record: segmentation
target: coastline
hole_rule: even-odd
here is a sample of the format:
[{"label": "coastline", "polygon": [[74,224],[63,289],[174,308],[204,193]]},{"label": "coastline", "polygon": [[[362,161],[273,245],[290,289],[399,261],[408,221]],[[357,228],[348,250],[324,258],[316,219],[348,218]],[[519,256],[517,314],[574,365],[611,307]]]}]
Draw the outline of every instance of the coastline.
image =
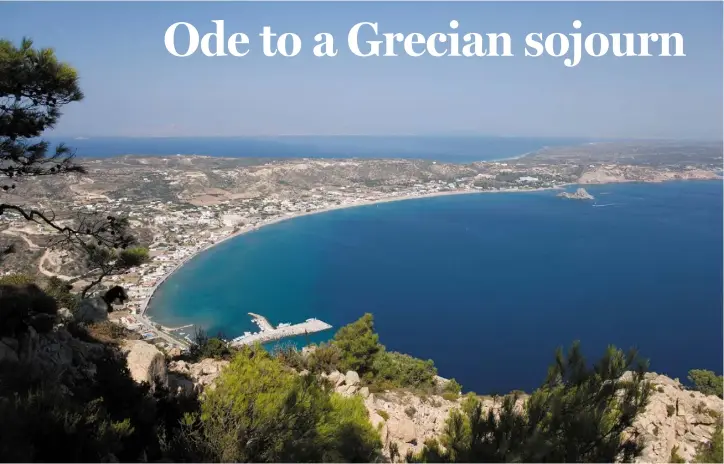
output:
[{"label": "coastline", "polygon": [[467,190],[447,191],[418,195],[408,195],[388,197],[362,202],[337,205],[310,211],[290,213],[286,215],[267,220],[261,224],[244,228],[204,247],[194,252],[173,266],[171,270],[159,278],[158,282],[153,286],[149,295],[140,306],[138,315],[149,319],[152,317],[146,313],[155,294],[165,281],[191,259],[229,240],[260,229],[264,227],[279,223],[287,220],[349,208],[394,202],[438,197],[454,195],[500,193],[521,193],[554,190],[560,190],[571,184],[562,184],[557,186],[531,189],[478,190]]},{"label": "coastline", "polygon": [[[194,252],[172,267],[172,269],[160,277],[159,281],[153,286],[149,295],[140,306],[138,315],[150,320],[151,316],[147,314],[147,310],[155,294],[167,279],[189,261],[202,253],[226,241],[260,229],[264,227],[292,219],[344,209],[393,202],[457,195],[487,194],[494,193],[523,193],[553,190],[561,190],[572,185],[582,185],[577,183],[567,183],[554,186],[529,189],[478,190],[462,190],[435,192],[421,195],[406,195],[386,197],[362,202],[337,205],[310,211],[289,213],[283,216],[273,218],[255,226],[242,228],[238,231],[220,239]],[[638,181],[620,181],[618,182],[606,182],[592,185],[602,185],[624,183],[634,183]],[[642,181],[642,183],[660,183],[678,180],[665,180],[658,182],[652,182]],[[699,179],[683,179],[680,181],[690,181]],[[702,180],[723,180],[719,179],[700,179]]]}]

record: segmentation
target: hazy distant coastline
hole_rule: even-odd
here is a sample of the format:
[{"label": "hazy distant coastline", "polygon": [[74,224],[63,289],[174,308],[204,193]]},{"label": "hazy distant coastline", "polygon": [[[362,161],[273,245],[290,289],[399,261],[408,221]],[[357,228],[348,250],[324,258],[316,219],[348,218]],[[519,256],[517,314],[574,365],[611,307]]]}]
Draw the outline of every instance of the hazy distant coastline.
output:
[{"label": "hazy distant coastline", "polygon": [[128,155],[149,156],[198,155],[221,157],[266,158],[323,158],[338,159],[359,158],[363,159],[388,158],[437,160],[443,162],[466,163],[478,161],[495,161],[516,159],[548,147],[588,143],[589,139],[567,138],[504,137],[479,136],[286,136],[282,137],[80,137],[70,138],[56,137],[49,139],[55,143],[65,143],[77,150],[78,157],[101,158]]}]

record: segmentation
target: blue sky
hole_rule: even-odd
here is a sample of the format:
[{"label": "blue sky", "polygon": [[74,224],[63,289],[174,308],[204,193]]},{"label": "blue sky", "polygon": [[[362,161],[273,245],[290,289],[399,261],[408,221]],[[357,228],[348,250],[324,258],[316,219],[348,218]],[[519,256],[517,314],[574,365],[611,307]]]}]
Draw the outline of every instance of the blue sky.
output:
[{"label": "blue sky", "polygon": [[[16,41],[28,35],[40,46],[52,46],[59,57],[77,67],[86,99],[68,107],[54,134],[74,136],[202,136],[370,134],[480,134],[484,135],[667,138],[722,138],[722,3],[481,2],[449,3],[275,3],[135,3],[0,3],[0,36]],[[382,32],[449,32],[448,22],[454,18],[460,22],[459,32],[506,32],[512,35],[515,58],[356,57],[347,49],[346,32],[358,21],[377,21]],[[576,68],[565,68],[560,57],[524,58],[524,38],[528,32],[570,32],[573,19],[583,20],[582,32],[679,32],[685,37],[685,58],[586,58]],[[202,34],[212,30],[211,20],[224,19],[227,33],[244,32],[251,36],[253,51],[244,57],[174,57],[166,51],[163,38],[167,27],[180,20],[195,24]],[[296,32],[305,46],[296,58],[264,57],[257,34],[266,24],[278,32]],[[330,32],[336,37],[339,56],[321,59],[312,55],[313,37],[316,32]]]}]

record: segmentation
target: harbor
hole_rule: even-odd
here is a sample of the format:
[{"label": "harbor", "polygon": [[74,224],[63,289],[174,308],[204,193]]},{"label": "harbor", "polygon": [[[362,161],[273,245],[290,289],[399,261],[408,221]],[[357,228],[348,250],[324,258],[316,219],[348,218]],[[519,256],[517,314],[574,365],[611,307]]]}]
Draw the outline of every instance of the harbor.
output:
[{"label": "harbor", "polygon": [[259,327],[259,332],[252,333],[247,331],[242,335],[231,340],[231,345],[236,346],[251,345],[257,343],[265,343],[278,340],[289,337],[314,333],[324,331],[332,328],[332,326],[321,320],[313,318],[308,319],[304,322],[296,324],[284,323],[280,323],[276,328],[263,316],[253,313],[248,313],[252,318],[254,323]]}]

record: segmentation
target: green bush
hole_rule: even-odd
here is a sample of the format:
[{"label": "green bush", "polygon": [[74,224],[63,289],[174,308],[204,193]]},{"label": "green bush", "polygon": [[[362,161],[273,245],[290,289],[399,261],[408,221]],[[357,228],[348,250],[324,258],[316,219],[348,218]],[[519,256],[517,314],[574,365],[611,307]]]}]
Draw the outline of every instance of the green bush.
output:
[{"label": "green bush", "polygon": [[318,373],[324,372],[328,373],[333,371],[342,369],[340,365],[342,357],[342,352],[336,344],[328,343],[322,343],[315,348],[307,357],[307,364],[308,368],[311,372]]},{"label": "green bush", "polygon": [[219,360],[223,359],[226,360],[230,359],[235,352],[235,349],[231,347],[229,343],[224,340],[222,335],[215,337],[209,337],[202,329],[197,329],[195,334],[194,341],[189,350],[187,357],[192,362],[197,362],[206,358],[211,358]]},{"label": "green bush", "polygon": [[[384,346],[379,343],[379,337],[374,331],[373,315],[365,314],[362,318],[339,329],[331,343],[320,345],[309,357],[308,366],[312,372],[339,370],[343,372],[347,370],[356,370],[370,387],[371,391],[381,391],[398,388],[410,388],[420,392],[434,393],[437,389],[436,377],[437,370],[432,360],[423,360],[401,353],[386,351]],[[459,391],[460,385],[455,381],[450,387]]]},{"label": "green bush", "polygon": [[381,448],[380,437],[370,424],[361,398],[344,398],[329,393],[320,387],[319,383],[313,376],[298,376],[259,347],[244,347],[233,359],[230,365],[216,381],[216,388],[205,395],[201,405],[201,412],[195,422],[195,433],[207,459],[225,462],[273,462],[360,461],[367,462],[375,460]]},{"label": "green bush", "polygon": [[458,395],[460,394],[462,390],[462,386],[453,378],[447,381],[444,385],[443,389],[443,393],[452,393]]},{"label": "green bush", "polygon": [[293,344],[281,344],[274,347],[272,351],[272,355],[283,364],[292,368],[298,371],[301,371],[307,369],[307,360],[296,348]]},{"label": "green bush", "polygon": [[147,248],[138,246],[136,247],[130,247],[124,250],[121,250],[118,254],[118,260],[120,265],[124,267],[130,267],[137,266],[146,262],[150,259],[149,256],[149,251]]},{"label": "green bush", "polygon": [[373,316],[368,313],[358,320],[341,328],[335,335],[332,343],[338,348],[341,354],[340,367],[343,371],[350,370],[355,371],[362,376],[373,371],[373,365],[376,355],[385,348],[379,343],[379,337],[374,331]]},{"label": "green bush", "polygon": [[723,390],[724,380],[723,376],[717,376],[714,372],[707,370],[701,370],[695,369],[688,372],[688,379],[693,385],[695,389],[707,395],[715,395],[721,397],[723,396]]},{"label": "green bush", "polygon": [[[632,438],[626,439],[624,432],[645,408],[651,391],[644,379],[646,363],[638,361],[636,353],[632,352],[627,355],[611,346],[593,368],[588,366],[576,342],[565,357],[560,349],[545,383],[530,396],[521,412],[516,406],[517,395],[505,396],[498,416],[484,413],[481,400],[470,394],[463,401],[461,409],[453,409],[446,422],[441,439],[443,447],[436,441],[427,443],[420,453],[406,456],[410,462],[618,462],[619,458],[630,460],[639,450],[640,445]],[[625,371],[635,371],[629,380],[620,380]]]},{"label": "green bush", "polygon": [[424,361],[402,353],[381,351],[376,356],[373,363],[372,370],[375,382],[385,382],[397,387],[430,388],[434,387],[437,371],[432,360]]}]

